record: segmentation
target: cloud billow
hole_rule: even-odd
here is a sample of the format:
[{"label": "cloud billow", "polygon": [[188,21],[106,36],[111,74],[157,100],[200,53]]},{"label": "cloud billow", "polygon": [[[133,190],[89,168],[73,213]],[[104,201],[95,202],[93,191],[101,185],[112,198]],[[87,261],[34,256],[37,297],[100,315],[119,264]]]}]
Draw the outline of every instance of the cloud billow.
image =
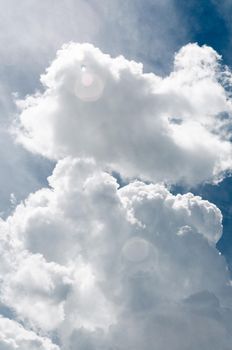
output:
[{"label": "cloud billow", "polygon": [[29,96],[23,101],[17,101],[21,111],[17,125],[18,140],[30,150],[58,160],[66,156],[81,157],[94,157],[103,167],[107,166],[122,173],[126,177],[137,177],[151,181],[164,181],[168,183],[184,183],[191,186],[206,181],[219,181],[225,172],[230,171],[232,163],[230,136],[231,138],[231,126],[229,121],[232,109],[228,91],[228,84],[231,84],[231,76],[228,70],[220,66],[220,57],[214,50],[206,46],[200,47],[196,44],[189,44],[176,53],[173,72],[164,79],[152,74],[143,74],[142,64],[127,60],[123,57],[112,58],[91,45],[70,43],[64,46],[41,79],[44,86],[44,92]]},{"label": "cloud billow", "polygon": [[[88,349],[147,350],[152,348],[178,350],[230,350],[232,340],[232,301],[231,278],[224,258],[215,247],[222,234],[222,214],[215,205],[191,193],[173,195],[165,184],[184,183],[191,186],[204,181],[218,181],[231,167],[230,123],[228,117],[231,112],[231,103],[226,85],[231,77],[220,66],[220,58],[214,50],[194,44],[187,45],[177,53],[173,72],[166,78],[142,73],[142,65],[120,57],[113,59],[91,45],[72,43],[64,46],[41,79],[45,90],[18,102],[21,111],[16,125],[18,140],[30,150],[57,161],[56,167],[48,180],[49,186],[29,195],[5,221],[0,220],[0,274],[1,278],[0,301],[12,318],[0,317],[0,344],[3,349],[84,350]],[[121,188],[111,173],[114,169],[130,180]]]}]

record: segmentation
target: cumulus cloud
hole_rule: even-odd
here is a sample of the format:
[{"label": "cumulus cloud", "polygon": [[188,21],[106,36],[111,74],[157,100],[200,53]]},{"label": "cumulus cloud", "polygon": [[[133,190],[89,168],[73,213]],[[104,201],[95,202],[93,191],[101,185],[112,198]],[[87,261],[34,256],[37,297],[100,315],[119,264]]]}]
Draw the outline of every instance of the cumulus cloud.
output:
[{"label": "cumulus cloud", "polygon": [[56,58],[41,77],[45,90],[28,97],[23,101],[17,101],[21,110],[18,120],[18,140],[30,150],[56,160],[69,156],[76,157],[94,157],[101,166],[119,171],[126,177],[135,177],[151,181],[163,181],[169,183],[181,182],[191,186],[206,181],[219,181],[224,173],[231,170],[232,160],[230,137],[231,124],[230,119],[232,109],[229,91],[231,84],[231,73],[220,65],[220,56],[211,48],[206,46],[200,47],[196,44],[190,44],[182,48],[175,56],[173,73],[163,79],[153,74],[144,74],[142,64],[127,60],[123,57],[112,58],[91,45],[70,43],[64,46],[58,53]]},{"label": "cumulus cloud", "polygon": [[[191,193],[173,195],[165,184],[182,182],[191,186],[203,181],[218,181],[231,167],[230,119],[231,105],[229,89],[231,76],[229,70],[220,66],[220,57],[213,49],[192,44],[183,47],[175,57],[173,72],[165,78],[143,73],[141,64],[127,60],[121,56],[114,59],[89,44],[69,44],[64,46],[41,79],[45,89],[17,103],[21,110],[16,125],[18,141],[33,152],[41,154],[58,162],[48,180],[49,186],[29,195],[26,200],[17,205],[13,213],[0,223],[0,314],[0,344],[3,349],[93,350],[97,349],[140,350],[156,349],[189,350],[230,350],[232,338],[232,286],[228,269],[223,256],[219,254],[216,245],[222,234],[222,214],[215,205]],[[128,184],[122,187],[111,174],[113,170],[128,178]]]},{"label": "cumulus cloud", "polygon": [[[149,349],[155,345],[158,350],[163,348],[195,350],[197,348],[230,350],[232,337],[231,320],[232,294],[229,274],[224,258],[218,252],[215,246],[222,232],[222,215],[216,206],[190,193],[174,196],[162,184],[146,184],[138,180],[120,188],[113,176],[103,171],[93,159],[83,159],[68,157],[59,161],[49,179],[50,186],[31,194],[25,202],[18,205],[14,213],[6,220],[1,222],[1,278],[0,301],[14,314],[15,321],[2,320],[9,323],[9,329],[16,327],[16,334],[26,334],[30,347],[37,333],[50,340],[43,349],[123,349]],[[17,343],[20,349],[26,349],[23,336],[15,339],[9,330],[3,337],[5,342]],[[37,344],[43,344],[41,338],[36,338]],[[23,326],[32,330],[24,331]]]},{"label": "cumulus cloud", "polygon": [[0,346],[2,350],[13,350],[17,349],[30,350],[59,350],[59,347],[51,343],[50,339],[38,336],[33,331],[29,331],[23,328],[23,326],[14,321],[0,316]]}]

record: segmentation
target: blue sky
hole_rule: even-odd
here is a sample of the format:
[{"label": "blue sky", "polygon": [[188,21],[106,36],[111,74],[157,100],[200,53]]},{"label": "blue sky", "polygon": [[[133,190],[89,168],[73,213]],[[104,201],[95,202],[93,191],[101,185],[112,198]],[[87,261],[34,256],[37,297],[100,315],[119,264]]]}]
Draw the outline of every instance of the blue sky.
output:
[{"label": "blue sky", "polygon": [[[224,64],[231,66],[232,62],[231,49],[231,26],[230,19],[232,15],[232,2],[227,8],[225,2],[211,1],[203,1],[191,0],[187,2],[175,0],[182,20],[180,25],[184,25],[187,29],[189,41],[197,42],[201,45],[205,44],[213,47],[216,51],[222,55]],[[221,210],[223,214],[223,235],[217,246],[226,257],[231,268],[232,268],[232,184],[232,178],[228,177],[216,186],[210,185],[200,186],[199,188],[193,189],[193,193],[198,194],[216,204]]]},{"label": "blue sky", "polygon": [[[224,16],[223,8],[223,4],[221,4],[217,1],[212,0],[208,1],[200,1],[202,2],[192,0],[185,2],[176,0],[176,3],[179,9],[181,16],[183,20],[183,25],[188,27],[188,38],[192,41],[197,41],[201,45],[206,44],[215,48],[219,53],[223,55],[223,59],[226,64],[230,64],[231,56],[229,53],[230,45],[230,24],[227,17]],[[229,12],[228,15],[229,18]]]}]

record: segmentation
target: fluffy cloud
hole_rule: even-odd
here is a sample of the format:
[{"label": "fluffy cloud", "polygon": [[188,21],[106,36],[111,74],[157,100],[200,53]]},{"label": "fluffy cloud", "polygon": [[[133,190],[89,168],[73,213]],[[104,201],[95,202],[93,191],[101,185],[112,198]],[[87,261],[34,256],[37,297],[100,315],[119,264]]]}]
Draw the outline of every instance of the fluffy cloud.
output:
[{"label": "fluffy cloud", "polygon": [[[147,350],[155,345],[158,350],[163,348],[195,350],[197,348],[230,350],[232,337],[231,322],[232,293],[229,274],[224,259],[214,247],[222,232],[221,212],[216,206],[190,193],[174,196],[162,184],[147,184],[136,181],[120,189],[114,177],[104,171],[91,159],[77,159],[69,157],[59,161],[49,181],[50,186],[30,195],[26,201],[18,206],[12,216],[1,222],[1,270],[1,281],[0,300],[25,327],[30,327],[35,333],[42,334],[58,345],[48,345],[45,349],[59,346],[61,350],[80,349],[106,349],[113,348],[124,350],[130,348]],[[14,321],[5,320],[11,324],[21,331],[22,327]],[[19,343],[19,349],[25,349],[24,343]],[[6,334],[7,342],[13,336]]]},{"label": "fluffy cloud", "polygon": [[[191,186],[203,181],[216,181],[231,169],[230,117],[231,105],[229,88],[231,77],[230,72],[220,66],[220,58],[214,50],[194,44],[182,48],[175,58],[173,73],[165,78],[143,73],[141,64],[130,62],[121,56],[114,59],[88,44],[71,44],[64,46],[41,79],[45,90],[18,102],[21,111],[16,126],[18,140],[30,150],[57,161],[56,167],[48,180],[49,186],[29,195],[25,201],[19,204],[8,218],[0,221],[0,313],[0,344],[3,349],[93,350],[97,349],[140,350],[156,349],[189,350],[203,349],[208,350],[230,350],[232,340],[232,295],[230,275],[224,258],[215,247],[222,234],[222,214],[215,205],[191,193],[172,195],[165,183],[183,182]],[[113,169],[131,179],[126,186],[121,187],[110,173]]]},{"label": "fluffy cloud", "polygon": [[59,350],[59,347],[51,343],[50,339],[41,337],[35,334],[34,332],[24,329],[21,325],[14,321],[6,318],[0,317],[0,344],[1,350],[13,350],[17,349],[30,350]]},{"label": "fluffy cloud", "polygon": [[231,123],[230,119],[232,108],[229,93],[231,82],[231,73],[220,65],[220,57],[214,50],[206,46],[200,47],[196,44],[189,44],[176,53],[173,72],[164,79],[152,74],[144,74],[142,64],[127,60],[123,57],[112,58],[91,45],[70,43],[64,46],[41,79],[45,90],[18,102],[21,111],[17,123],[17,139],[30,150],[44,155],[49,158],[58,160],[67,156],[78,157],[94,157],[101,166],[115,169],[127,177],[137,177],[147,180],[172,183],[183,182],[191,186],[203,181],[216,181],[222,177],[224,172],[232,170],[232,150],[230,140]]}]

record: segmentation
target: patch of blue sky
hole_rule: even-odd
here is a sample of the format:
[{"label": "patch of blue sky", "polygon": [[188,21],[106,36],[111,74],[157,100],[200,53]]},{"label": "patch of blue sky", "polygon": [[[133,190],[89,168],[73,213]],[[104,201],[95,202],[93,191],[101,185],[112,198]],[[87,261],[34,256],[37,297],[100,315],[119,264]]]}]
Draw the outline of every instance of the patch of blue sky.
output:
[{"label": "patch of blue sky", "polygon": [[184,26],[187,30],[188,36],[188,40],[193,42],[197,42],[201,45],[205,44],[210,46],[214,48],[217,52],[223,56],[224,63],[230,65],[232,62],[231,52],[229,50],[230,44],[231,30],[230,25],[227,18],[221,8],[215,0],[201,0],[203,1],[193,0],[185,1],[179,0],[175,0],[175,2],[181,21],[180,25]]},{"label": "patch of blue sky", "polygon": [[[231,39],[232,27],[229,20],[232,16],[232,4],[222,4],[215,0],[201,0],[203,1],[193,0],[184,1],[180,0],[174,0],[178,15],[181,20],[179,25],[185,27],[187,32],[187,42],[196,42],[201,45],[205,44],[214,48],[223,57],[223,63],[229,66],[232,66],[231,45]],[[225,256],[232,272],[232,177],[226,177],[222,182],[217,185],[206,184],[190,190],[195,194],[199,195],[217,205],[223,213],[223,233],[222,237],[218,243],[218,248]],[[184,193],[187,189],[177,186],[173,188],[173,192],[177,193],[178,192]]]}]

